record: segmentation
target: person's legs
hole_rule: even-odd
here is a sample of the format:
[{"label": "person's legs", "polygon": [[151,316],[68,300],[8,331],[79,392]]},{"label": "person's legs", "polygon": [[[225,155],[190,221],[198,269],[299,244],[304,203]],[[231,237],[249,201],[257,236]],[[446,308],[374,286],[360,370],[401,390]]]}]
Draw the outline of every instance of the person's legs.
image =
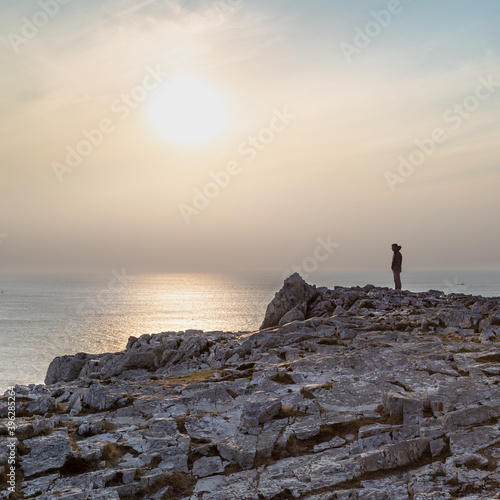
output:
[{"label": "person's legs", "polygon": [[402,288],[400,273],[400,272],[393,271],[395,285],[395,289],[397,290],[401,290]]}]

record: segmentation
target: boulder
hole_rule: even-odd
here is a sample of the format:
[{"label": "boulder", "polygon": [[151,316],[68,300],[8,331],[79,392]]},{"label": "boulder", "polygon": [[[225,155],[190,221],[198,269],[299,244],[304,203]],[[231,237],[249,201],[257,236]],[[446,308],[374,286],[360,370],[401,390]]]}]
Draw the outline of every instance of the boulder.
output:
[{"label": "boulder", "polygon": [[53,384],[60,381],[64,381],[67,382],[72,381],[78,378],[85,364],[94,356],[84,353],[79,353],[75,355],[69,355],[56,357],[49,365],[45,379],[45,384]]},{"label": "boulder", "polygon": [[317,293],[316,286],[307,284],[297,272],[285,280],[282,288],[275,296],[267,308],[264,320],[260,329],[265,329],[277,326],[285,314],[298,306],[312,299]]},{"label": "boulder", "polygon": [[210,476],[216,474],[223,473],[224,469],[221,458],[218,455],[213,457],[203,457],[194,462],[193,467],[193,474],[199,478]]},{"label": "boulder", "polygon": [[470,430],[458,431],[450,435],[450,449],[453,454],[474,453],[487,447],[492,446],[500,441],[500,432],[497,426],[483,426]]},{"label": "boulder", "polygon": [[281,318],[279,322],[279,326],[282,326],[288,323],[295,321],[301,321],[305,320],[305,316],[307,309],[307,302],[305,302],[289,311]]},{"label": "boulder", "polygon": [[429,450],[429,438],[418,438],[394,444],[382,446],[379,450],[369,451],[360,455],[360,464],[363,472],[373,472],[386,469],[392,469],[398,467],[402,467],[417,461],[425,452]]},{"label": "boulder", "polygon": [[29,413],[33,413],[41,415],[44,415],[45,413],[54,411],[56,408],[56,401],[53,397],[47,396],[43,396],[39,398],[26,404],[25,411]]},{"label": "boulder", "polygon": [[80,425],[78,429],[78,435],[83,436],[92,436],[104,432],[104,421],[97,421],[92,423],[86,422]]},{"label": "boulder", "polygon": [[69,438],[67,429],[61,429],[47,436],[37,437],[25,440],[23,444],[31,451],[22,458],[21,466],[25,477],[29,477],[38,474],[52,470],[58,469],[64,465],[71,452],[71,442]]},{"label": "boulder", "polygon": [[253,427],[266,422],[272,419],[280,412],[282,405],[278,399],[274,398],[270,398],[269,400],[261,402],[248,402],[244,405],[240,422],[241,426],[245,428]]},{"label": "boulder", "polygon": [[425,394],[411,393],[410,394],[406,393],[390,392],[384,396],[383,402],[384,410],[392,416],[402,416],[405,424],[412,423],[420,421],[423,417],[424,410],[428,404]]},{"label": "boulder", "polygon": [[234,464],[237,464],[244,469],[250,469],[253,465],[257,450],[257,436],[247,435],[245,436],[238,436],[229,441],[230,440],[222,442],[217,445],[217,450],[222,458]]},{"label": "boulder", "polygon": [[109,398],[106,397],[108,391],[106,387],[97,384],[90,387],[88,392],[85,393],[83,399],[83,404],[91,409],[98,410],[102,410],[107,409],[111,406],[109,403]]},{"label": "boulder", "polygon": [[207,440],[213,442],[218,442],[234,435],[235,431],[235,424],[218,415],[206,414],[200,417],[196,416],[190,416],[185,419],[185,428],[188,434],[193,439],[200,440]]},{"label": "boulder", "polygon": [[482,315],[477,313],[472,312],[466,309],[458,309],[458,308],[451,311],[438,314],[438,319],[442,322],[445,327],[452,327],[464,329],[476,327],[479,323],[482,318]]},{"label": "boulder", "polygon": [[123,367],[124,370],[135,369],[143,369],[150,370],[156,368],[156,358],[155,353],[148,349],[139,350],[130,352],[125,356]]}]

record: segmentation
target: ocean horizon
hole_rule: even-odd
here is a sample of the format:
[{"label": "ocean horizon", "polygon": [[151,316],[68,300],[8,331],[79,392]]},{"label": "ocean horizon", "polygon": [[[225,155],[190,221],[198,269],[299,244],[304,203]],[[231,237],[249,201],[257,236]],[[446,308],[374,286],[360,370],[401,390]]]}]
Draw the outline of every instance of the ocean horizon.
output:
[{"label": "ocean horizon", "polygon": [[[130,276],[121,271],[114,270],[100,275],[58,275],[0,274],[0,339],[2,343],[0,354],[0,392],[5,391],[8,386],[18,384],[43,383],[48,364],[57,356],[80,352],[97,353],[123,351],[130,336],[191,330],[247,332],[257,330],[262,322],[267,305],[282,285],[284,277],[276,273],[230,274],[153,274]],[[403,273],[403,289],[418,292],[434,289],[449,293],[489,296],[500,296],[500,270],[413,270]],[[384,271],[328,271],[302,275],[309,283],[330,288],[337,286],[393,286],[391,273]]]}]

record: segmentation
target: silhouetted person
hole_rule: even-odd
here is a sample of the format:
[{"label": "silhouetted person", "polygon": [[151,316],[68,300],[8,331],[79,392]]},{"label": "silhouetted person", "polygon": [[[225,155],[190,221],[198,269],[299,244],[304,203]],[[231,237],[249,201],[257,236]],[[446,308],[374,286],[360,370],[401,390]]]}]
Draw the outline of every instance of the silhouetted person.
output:
[{"label": "silhouetted person", "polygon": [[391,269],[392,269],[394,277],[395,287],[396,290],[401,290],[402,288],[400,275],[402,271],[402,255],[400,251],[402,247],[397,244],[392,244],[392,249],[394,253],[392,261]]}]

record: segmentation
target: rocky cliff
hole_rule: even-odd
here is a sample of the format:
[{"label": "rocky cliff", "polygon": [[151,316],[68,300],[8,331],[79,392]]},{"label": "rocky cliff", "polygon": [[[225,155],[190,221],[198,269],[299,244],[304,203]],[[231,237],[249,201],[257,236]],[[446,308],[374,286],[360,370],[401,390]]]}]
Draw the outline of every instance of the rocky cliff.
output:
[{"label": "rocky cliff", "polygon": [[[235,333],[190,331],[131,337],[124,352],[98,355],[80,354],[56,358],[48,369],[46,385],[16,386],[17,498],[60,499],[181,499],[202,500],[293,499],[402,499],[500,498],[500,348],[500,300],[430,291],[425,293],[400,292],[371,286],[329,290],[308,285],[297,275],[288,279],[267,310],[262,329],[251,333]],[[0,471],[6,479],[9,442],[7,419],[3,418],[0,433]],[[2,402],[1,417],[7,417],[7,405]],[[3,489],[0,498],[9,498],[9,490]]]}]

